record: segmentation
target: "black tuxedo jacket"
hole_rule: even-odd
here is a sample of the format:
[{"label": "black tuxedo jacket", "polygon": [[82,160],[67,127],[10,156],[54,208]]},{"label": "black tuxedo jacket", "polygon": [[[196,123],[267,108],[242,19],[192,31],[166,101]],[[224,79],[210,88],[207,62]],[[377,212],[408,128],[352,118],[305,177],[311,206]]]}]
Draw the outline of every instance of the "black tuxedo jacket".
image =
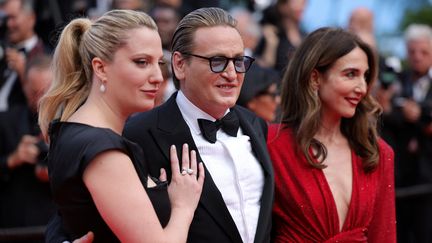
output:
[{"label": "black tuxedo jacket", "polygon": [[[177,151],[181,151],[182,144],[186,143],[197,152],[198,161],[202,161],[189,129],[177,105],[174,94],[166,103],[150,111],[133,116],[127,123],[124,132],[125,137],[137,143],[143,148],[150,174],[157,177],[161,167],[167,169],[168,175],[171,175],[169,155],[169,149],[172,144],[176,145]],[[224,202],[221,194],[207,169],[205,180],[201,197],[188,234],[188,242],[224,243],[233,242],[242,242],[240,235],[232,218]],[[238,105],[230,109],[238,115],[242,131],[251,138],[251,143],[255,156],[260,163],[264,174],[264,184],[261,201],[261,207],[255,239],[255,243],[270,242],[271,217],[274,189],[274,177],[271,162],[266,148],[267,124],[247,110]]]},{"label": "black tuxedo jacket", "polygon": [[[384,139],[391,138],[390,143],[395,150],[395,166],[396,170],[395,179],[396,186],[401,187],[411,186],[426,183],[432,183],[432,165],[431,161],[432,155],[432,141],[431,136],[424,131],[432,122],[432,85],[428,87],[423,101],[416,103],[420,106],[421,112],[419,120],[414,122],[407,120],[401,106],[395,102],[400,98],[410,99],[414,100],[414,87],[418,80],[414,80],[412,71],[406,71],[401,74],[400,79],[400,84],[401,88],[399,92],[393,99],[393,108],[389,114],[384,114],[383,119],[383,124],[387,137]],[[414,140],[417,142],[418,149],[414,152],[411,146]],[[429,77],[429,82],[432,82],[432,77]]]}]

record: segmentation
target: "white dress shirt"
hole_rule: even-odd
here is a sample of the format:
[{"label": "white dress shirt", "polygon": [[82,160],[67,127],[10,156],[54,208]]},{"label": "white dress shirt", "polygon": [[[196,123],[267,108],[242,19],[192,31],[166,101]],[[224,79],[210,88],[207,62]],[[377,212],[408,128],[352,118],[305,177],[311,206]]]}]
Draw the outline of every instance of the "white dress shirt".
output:
[{"label": "white dress shirt", "polygon": [[[220,192],[242,238],[243,242],[248,243],[254,242],[255,235],[259,217],[260,205],[264,182],[264,177],[262,167],[253,154],[250,137],[244,134],[240,128],[236,137],[232,137],[227,134],[221,129],[217,132],[217,141],[213,144],[207,141],[201,134],[197,119],[201,118],[215,121],[216,119],[212,117],[197,107],[188,100],[181,91],[179,91],[176,100],[182,115],[190,129],[191,133],[200,155],[207,169]],[[230,112],[227,109],[226,113]]]},{"label": "white dress shirt", "polygon": [[420,78],[414,83],[413,88],[413,99],[417,102],[423,102],[425,99],[430,87],[432,78],[432,67],[428,72],[427,74]]}]

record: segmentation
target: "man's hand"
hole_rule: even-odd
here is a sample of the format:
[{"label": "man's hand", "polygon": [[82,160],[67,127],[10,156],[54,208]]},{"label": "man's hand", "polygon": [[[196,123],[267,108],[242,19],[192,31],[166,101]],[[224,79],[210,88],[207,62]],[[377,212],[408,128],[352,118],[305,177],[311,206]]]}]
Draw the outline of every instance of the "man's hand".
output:
[{"label": "man's hand", "polygon": [[420,107],[415,101],[411,100],[406,100],[403,105],[402,107],[402,111],[404,116],[407,121],[412,122],[417,122],[420,118],[421,113],[421,109]]},{"label": "man's hand", "polygon": [[39,150],[35,144],[39,141],[38,138],[30,135],[24,135],[21,139],[16,149],[8,158],[8,168],[13,169],[20,166],[25,163],[34,164],[37,162],[37,158],[39,154]]},{"label": "man's hand", "polygon": [[24,54],[24,53],[18,51],[18,50],[11,48],[7,48],[6,53],[6,58],[9,68],[16,71],[19,76],[20,79],[23,80],[24,76],[26,62],[26,58]]}]

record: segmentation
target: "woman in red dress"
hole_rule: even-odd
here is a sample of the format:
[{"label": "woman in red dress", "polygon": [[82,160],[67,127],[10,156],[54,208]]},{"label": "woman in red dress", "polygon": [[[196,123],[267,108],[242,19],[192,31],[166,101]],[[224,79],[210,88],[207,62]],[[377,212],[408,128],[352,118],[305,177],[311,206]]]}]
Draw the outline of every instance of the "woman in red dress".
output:
[{"label": "woman in red dress", "polygon": [[269,130],[268,146],[274,165],[276,187],[274,212],[274,242],[377,242],[381,243],[396,242],[396,235],[393,151],[382,139],[378,138],[376,126],[381,109],[372,97],[370,91],[377,74],[377,61],[373,50],[356,36],[341,29],[329,28],[321,28],[310,34],[296,52],[284,77],[282,91],[282,124],[272,125]]}]

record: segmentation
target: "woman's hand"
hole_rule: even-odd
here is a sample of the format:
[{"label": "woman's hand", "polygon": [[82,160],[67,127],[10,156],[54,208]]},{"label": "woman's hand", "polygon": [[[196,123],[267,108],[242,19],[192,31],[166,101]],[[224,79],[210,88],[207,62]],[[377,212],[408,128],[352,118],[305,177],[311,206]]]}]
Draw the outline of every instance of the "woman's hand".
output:
[{"label": "woman's hand", "polygon": [[202,162],[197,165],[196,152],[192,149],[189,156],[189,149],[187,144],[184,144],[182,150],[182,155],[181,168],[179,167],[179,163],[176,148],[174,145],[171,146],[170,151],[172,175],[171,183],[168,188],[168,192],[171,203],[172,210],[181,209],[183,212],[188,211],[192,217],[197,206],[201,194],[205,176],[204,169]]},{"label": "woman's hand", "polygon": [[87,234],[82,236],[81,238],[77,239],[74,240],[73,243],[92,243],[94,239],[94,235],[93,232],[89,231]]}]

